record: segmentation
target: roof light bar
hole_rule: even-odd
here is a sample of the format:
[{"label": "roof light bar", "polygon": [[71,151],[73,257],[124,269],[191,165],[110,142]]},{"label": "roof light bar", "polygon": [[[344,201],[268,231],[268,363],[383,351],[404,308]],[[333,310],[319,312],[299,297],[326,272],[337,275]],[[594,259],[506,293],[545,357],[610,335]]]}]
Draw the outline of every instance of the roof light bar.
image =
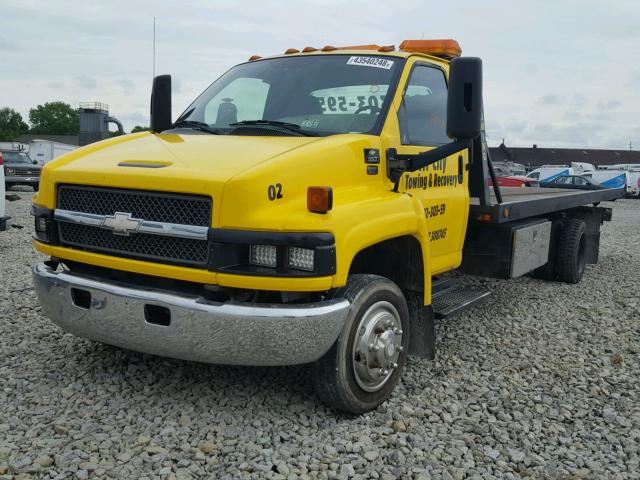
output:
[{"label": "roof light bar", "polygon": [[423,53],[448,59],[459,57],[462,53],[460,45],[456,40],[450,39],[442,39],[438,40],[404,40],[400,45],[400,50],[407,52]]}]

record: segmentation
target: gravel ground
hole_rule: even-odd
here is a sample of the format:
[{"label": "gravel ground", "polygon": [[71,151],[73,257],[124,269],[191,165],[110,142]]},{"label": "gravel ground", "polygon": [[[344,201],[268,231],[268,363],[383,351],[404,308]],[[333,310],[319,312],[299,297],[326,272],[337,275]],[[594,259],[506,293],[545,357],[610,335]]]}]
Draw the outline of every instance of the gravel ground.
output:
[{"label": "gravel ground", "polygon": [[26,190],[18,192],[22,199],[8,204],[9,213],[24,229],[0,233],[0,253],[3,280],[0,291],[0,478],[124,478],[316,478],[447,479],[478,478],[592,479],[640,478],[639,300],[637,282],[640,263],[640,201],[628,200],[614,202],[614,221],[603,229],[600,265],[589,267],[581,284],[574,286],[525,278],[514,281],[482,280],[494,292],[491,302],[457,318],[437,324],[439,356],[434,362],[411,359],[394,397],[375,412],[357,418],[334,414],[316,400],[304,368],[229,368],[185,362],[129,352],[66,335],[42,316],[32,289],[29,266],[40,258],[29,243],[33,225],[28,210],[32,194]]}]

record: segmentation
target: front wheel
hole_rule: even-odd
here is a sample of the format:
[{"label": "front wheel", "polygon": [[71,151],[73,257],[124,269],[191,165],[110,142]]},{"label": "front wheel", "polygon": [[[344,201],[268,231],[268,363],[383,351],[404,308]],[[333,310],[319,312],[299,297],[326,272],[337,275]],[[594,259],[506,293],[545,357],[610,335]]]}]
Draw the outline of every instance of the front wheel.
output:
[{"label": "front wheel", "polygon": [[347,285],[330,293],[330,298],[346,298],[351,304],[349,314],[339,338],[329,351],[313,365],[313,382],[318,396],[330,407],[350,413],[359,414],[372,410],[388,399],[399,380],[406,360],[409,337],[409,315],[406,300],[397,285],[384,277],[366,274],[357,274],[349,277]]}]

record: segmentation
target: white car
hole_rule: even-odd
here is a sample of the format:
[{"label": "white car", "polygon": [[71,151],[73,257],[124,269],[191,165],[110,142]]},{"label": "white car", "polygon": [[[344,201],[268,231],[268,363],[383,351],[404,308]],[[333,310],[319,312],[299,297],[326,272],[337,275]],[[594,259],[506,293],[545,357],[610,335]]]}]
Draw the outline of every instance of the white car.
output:
[{"label": "white car", "polygon": [[9,217],[6,216],[5,203],[5,185],[3,159],[1,151],[0,154],[0,231],[3,231],[7,229],[9,225]]},{"label": "white car", "polygon": [[527,177],[535,179],[542,183],[543,182],[551,182],[556,178],[562,176],[574,175],[574,170],[570,167],[557,166],[559,167],[544,167],[538,168],[534,170],[527,174]]}]

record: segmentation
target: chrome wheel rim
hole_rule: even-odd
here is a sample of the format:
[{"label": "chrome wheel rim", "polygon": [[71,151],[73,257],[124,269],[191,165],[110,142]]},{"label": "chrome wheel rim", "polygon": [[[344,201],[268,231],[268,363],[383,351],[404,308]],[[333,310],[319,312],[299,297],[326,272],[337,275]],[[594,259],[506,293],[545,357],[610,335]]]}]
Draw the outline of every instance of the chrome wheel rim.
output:
[{"label": "chrome wheel rim", "polygon": [[353,370],[356,382],[362,389],[368,392],[374,392],[380,390],[386,383],[398,367],[399,354],[403,351],[402,342],[403,331],[399,313],[391,303],[386,301],[379,301],[371,306],[362,316],[356,332],[352,349]]}]

